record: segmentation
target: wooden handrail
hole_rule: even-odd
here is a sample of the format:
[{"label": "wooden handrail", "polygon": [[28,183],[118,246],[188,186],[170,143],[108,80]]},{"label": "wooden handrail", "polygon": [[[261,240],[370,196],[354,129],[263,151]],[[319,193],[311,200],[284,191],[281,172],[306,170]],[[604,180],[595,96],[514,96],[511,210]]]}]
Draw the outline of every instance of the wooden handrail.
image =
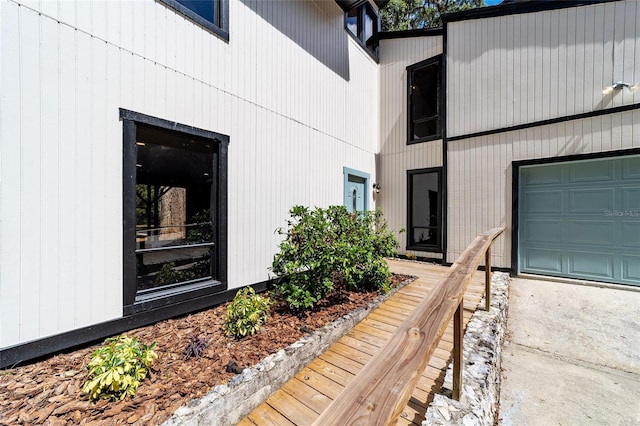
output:
[{"label": "wooden handrail", "polygon": [[[504,228],[495,228],[478,235],[451,267],[445,276],[434,289],[416,308],[392,335],[386,345],[378,351],[353,380],[333,401],[313,424],[318,426],[335,425],[383,425],[394,424],[406,405],[420,377],[446,329],[450,320],[454,317],[454,397],[459,396],[461,387],[462,342],[462,328],[463,296],[480,262],[495,238],[503,232]],[[489,272],[485,275],[490,279],[490,264],[486,264]],[[489,291],[485,297],[489,297]]]}]

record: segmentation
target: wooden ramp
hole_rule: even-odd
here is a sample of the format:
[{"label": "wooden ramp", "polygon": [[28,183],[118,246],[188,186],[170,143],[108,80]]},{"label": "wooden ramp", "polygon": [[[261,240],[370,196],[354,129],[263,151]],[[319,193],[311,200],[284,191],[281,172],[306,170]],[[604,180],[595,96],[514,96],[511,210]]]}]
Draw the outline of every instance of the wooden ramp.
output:
[{"label": "wooden ramp", "polygon": [[[378,349],[382,347],[394,331],[418,304],[445,275],[447,267],[410,262],[389,260],[390,269],[396,273],[411,275],[419,278],[398,291],[371,313],[362,321],[246,417],[238,425],[311,425],[321,413],[364,366]],[[426,408],[442,385],[453,346],[453,325],[451,321],[401,416],[398,420],[398,425],[420,425],[425,416]],[[477,272],[474,277],[464,297],[464,327],[478,306],[484,292],[484,272]]]}]

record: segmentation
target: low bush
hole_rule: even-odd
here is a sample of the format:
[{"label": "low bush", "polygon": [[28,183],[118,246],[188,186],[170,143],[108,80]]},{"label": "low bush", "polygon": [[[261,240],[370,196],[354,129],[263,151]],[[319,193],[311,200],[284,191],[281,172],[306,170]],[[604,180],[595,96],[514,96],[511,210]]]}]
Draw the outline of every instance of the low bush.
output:
[{"label": "low bush", "polygon": [[341,285],[351,290],[371,290],[388,291],[390,271],[383,257],[394,255],[397,244],[395,237],[388,227],[380,211],[349,213],[344,206],[331,206],[326,209],[318,208],[312,210],[302,206],[295,206],[291,209],[287,230],[277,229],[278,233],[285,236],[272,263],[272,270],[279,279],[275,290],[288,304],[293,310],[307,310],[312,308],[337,285]]},{"label": "low bush", "polygon": [[127,396],[134,397],[140,383],[147,375],[150,368],[157,356],[154,350],[155,342],[150,345],[140,344],[136,338],[122,336],[106,339],[105,344],[94,352],[88,365],[88,378],[81,391],[89,395],[91,400],[107,399],[122,400]]},{"label": "low bush", "polygon": [[228,307],[225,318],[224,329],[226,335],[235,337],[237,339],[255,334],[263,323],[267,320],[272,302],[268,297],[257,295],[252,287],[248,286],[240,289]]}]

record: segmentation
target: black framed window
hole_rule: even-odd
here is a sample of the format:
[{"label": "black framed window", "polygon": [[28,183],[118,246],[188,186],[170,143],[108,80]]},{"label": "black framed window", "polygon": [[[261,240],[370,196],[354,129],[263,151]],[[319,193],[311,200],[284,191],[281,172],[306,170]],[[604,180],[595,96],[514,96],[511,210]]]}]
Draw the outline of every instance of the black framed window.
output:
[{"label": "black framed window", "polygon": [[441,138],[441,129],[442,125],[441,116],[442,103],[441,74],[441,55],[407,67],[408,93],[408,144],[422,142]]},{"label": "black framed window", "polygon": [[422,251],[442,252],[442,205],[441,168],[431,168],[429,169],[408,170],[407,175],[407,249]]},{"label": "black framed window", "polygon": [[352,35],[365,50],[377,61],[378,59],[378,35],[380,22],[378,14],[371,4],[367,2],[345,12],[345,27],[350,35]]},{"label": "black framed window", "polygon": [[229,39],[228,16],[228,0],[159,0],[162,2],[181,13],[200,25],[227,40]]},{"label": "black framed window", "polygon": [[123,184],[124,262],[124,299],[125,313],[133,313],[190,299],[226,289],[226,177],[228,137],[223,135],[151,117],[121,109],[124,132],[124,180]]}]

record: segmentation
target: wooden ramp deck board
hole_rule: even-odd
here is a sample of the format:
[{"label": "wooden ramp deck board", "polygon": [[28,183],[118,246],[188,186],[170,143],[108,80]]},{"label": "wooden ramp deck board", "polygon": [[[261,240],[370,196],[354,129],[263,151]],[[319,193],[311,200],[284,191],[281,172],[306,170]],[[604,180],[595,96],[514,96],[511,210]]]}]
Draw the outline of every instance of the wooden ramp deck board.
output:
[{"label": "wooden ramp deck board", "polygon": [[[339,340],[265,401],[238,424],[245,426],[254,425],[265,426],[296,425],[300,426],[311,425],[373,356],[385,343],[396,329],[418,304],[434,287],[449,269],[443,266],[393,260],[389,260],[389,266],[394,273],[417,276],[417,279],[394,294]],[[453,319],[447,328],[398,421],[397,425],[420,425],[424,418],[427,407],[442,385],[453,346]],[[484,293],[484,272],[476,272],[464,298],[464,328],[477,308]]]}]

